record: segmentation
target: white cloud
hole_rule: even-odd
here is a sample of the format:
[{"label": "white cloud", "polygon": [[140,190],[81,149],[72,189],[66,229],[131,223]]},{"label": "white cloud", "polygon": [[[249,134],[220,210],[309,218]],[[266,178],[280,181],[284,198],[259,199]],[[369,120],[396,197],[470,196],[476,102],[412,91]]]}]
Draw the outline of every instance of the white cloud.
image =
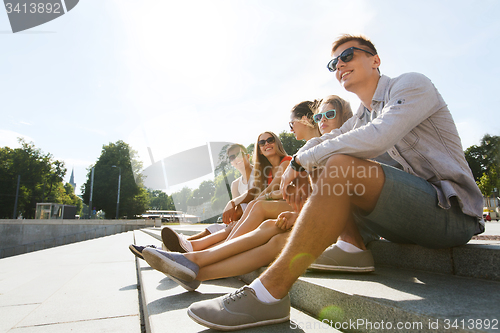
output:
[{"label": "white cloud", "polygon": [[0,129],[0,147],[5,147],[5,146],[9,147],[13,149],[17,148],[21,148],[18,142],[18,138],[23,138],[25,141],[30,142],[34,142],[34,139],[26,135],[15,132],[10,130]]}]

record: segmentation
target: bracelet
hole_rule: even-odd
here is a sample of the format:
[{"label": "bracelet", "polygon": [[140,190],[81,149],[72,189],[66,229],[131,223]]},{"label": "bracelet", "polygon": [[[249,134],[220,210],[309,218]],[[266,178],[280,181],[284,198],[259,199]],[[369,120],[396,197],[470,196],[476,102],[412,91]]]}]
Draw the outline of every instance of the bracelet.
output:
[{"label": "bracelet", "polygon": [[296,162],[296,155],[294,155],[290,163],[291,168],[295,171],[300,172],[305,171],[305,168],[304,168],[299,164]]}]

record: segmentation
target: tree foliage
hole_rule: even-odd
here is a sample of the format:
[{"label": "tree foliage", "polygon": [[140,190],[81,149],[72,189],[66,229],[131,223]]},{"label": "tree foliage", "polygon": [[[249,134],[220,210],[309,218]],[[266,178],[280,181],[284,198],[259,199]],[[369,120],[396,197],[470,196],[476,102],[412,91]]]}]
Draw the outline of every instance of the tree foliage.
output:
[{"label": "tree foliage", "polygon": [[[121,171],[120,205],[119,206],[119,218],[124,216],[132,218],[145,212],[148,206],[148,193],[143,187],[143,180],[142,175],[137,171],[141,169],[142,165],[136,158],[137,152],[131,149],[129,145],[120,140],[115,143],[111,143],[103,146],[100,156],[94,166],[94,181],[92,205],[91,210],[95,207],[97,211],[101,210],[105,213],[106,219],[115,218],[118,190],[118,185],[119,175]],[[86,204],[89,204],[92,166],[88,168],[87,180],[82,187],[83,199]]]},{"label": "tree foliage", "polygon": [[67,171],[62,161],[54,160],[50,153],[44,153],[31,142],[25,142],[22,138],[18,138],[21,148],[12,149],[8,147],[0,148],[0,218],[13,218],[18,175],[20,178],[20,184],[17,211],[17,216],[21,215],[26,218],[35,218],[36,203],[48,202],[70,204],[79,207],[79,200],[72,192],[68,193],[63,185],[62,181]]},{"label": "tree foliage", "polygon": [[284,148],[288,155],[293,155],[297,153],[297,151],[307,142],[304,140],[296,140],[295,136],[293,133],[284,131],[280,133],[279,132],[279,137],[282,143]]},{"label": "tree foliage", "polygon": [[237,178],[240,176],[240,172],[233,168],[230,168],[226,173],[226,179],[222,174],[216,177],[214,181],[214,193],[211,199],[212,204],[212,208],[216,211],[222,211],[228,202],[228,198],[230,198],[226,184],[226,180],[230,184]]},{"label": "tree foliage", "polygon": [[190,197],[188,198],[187,203],[188,206],[197,206],[202,204],[205,202],[211,201],[212,198],[215,192],[215,186],[213,181],[209,180],[208,181],[204,181],[200,184],[198,188],[193,191],[192,192]]},{"label": "tree foliage", "polygon": [[497,196],[500,183],[499,177],[500,173],[500,136],[493,136],[486,134],[482,139],[479,146],[473,145],[465,150],[465,156],[475,179],[480,189],[484,196],[490,196],[496,187],[497,191]]},{"label": "tree foliage", "polygon": [[160,190],[152,190],[148,189],[149,205],[149,209],[152,210],[175,210],[175,206],[173,200],[173,198],[166,193]]},{"label": "tree foliage", "polygon": [[190,198],[192,194],[192,190],[188,187],[184,187],[179,191],[171,194],[174,203],[175,209],[181,211],[186,212],[187,210],[188,203],[187,202],[189,198]]}]

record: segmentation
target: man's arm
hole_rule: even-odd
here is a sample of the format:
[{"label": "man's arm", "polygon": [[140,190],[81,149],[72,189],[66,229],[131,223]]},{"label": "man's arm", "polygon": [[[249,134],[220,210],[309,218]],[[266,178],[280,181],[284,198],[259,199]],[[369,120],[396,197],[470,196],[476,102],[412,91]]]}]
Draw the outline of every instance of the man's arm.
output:
[{"label": "man's arm", "polygon": [[398,142],[414,128],[430,116],[442,106],[438,93],[431,81],[421,74],[411,73],[399,77],[390,90],[390,99],[381,111],[377,118],[364,125],[330,139],[325,140],[307,150],[298,153],[298,157],[302,166],[308,170],[312,169],[325,163],[328,158],[334,154],[345,154],[363,159],[374,158],[384,153]]}]

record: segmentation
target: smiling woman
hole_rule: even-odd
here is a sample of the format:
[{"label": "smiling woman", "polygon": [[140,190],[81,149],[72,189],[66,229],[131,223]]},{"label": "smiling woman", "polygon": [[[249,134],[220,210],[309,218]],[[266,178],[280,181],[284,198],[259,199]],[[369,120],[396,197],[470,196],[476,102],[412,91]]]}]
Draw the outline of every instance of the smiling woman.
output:
[{"label": "smiling woman", "polygon": [[[286,160],[289,161],[290,159],[283,146],[279,138],[272,132],[264,132],[258,136],[256,147],[258,147],[253,157],[254,171],[254,184],[259,190],[264,192],[264,194],[272,191],[273,179],[276,176],[277,170],[281,163]],[[267,185],[268,187],[264,189]]]}]

